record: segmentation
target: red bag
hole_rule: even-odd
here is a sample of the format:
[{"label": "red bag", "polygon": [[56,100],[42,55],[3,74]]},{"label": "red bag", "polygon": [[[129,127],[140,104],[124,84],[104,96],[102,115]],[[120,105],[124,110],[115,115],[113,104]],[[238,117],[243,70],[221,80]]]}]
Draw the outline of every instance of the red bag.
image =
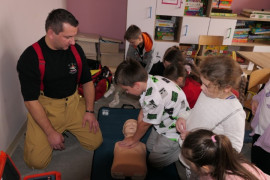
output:
[{"label": "red bag", "polygon": [[[107,92],[111,85],[112,81],[112,73],[108,67],[107,66],[103,66],[103,68],[99,63],[98,69],[95,70],[90,70],[92,77],[93,82],[95,87],[95,101],[96,101],[102,97],[103,97],[106,92]],[[83,89],[81,84],[78,89],[79,90],[79,94],[83,95]],[[91,67],[89,68],[91,69]]]}]

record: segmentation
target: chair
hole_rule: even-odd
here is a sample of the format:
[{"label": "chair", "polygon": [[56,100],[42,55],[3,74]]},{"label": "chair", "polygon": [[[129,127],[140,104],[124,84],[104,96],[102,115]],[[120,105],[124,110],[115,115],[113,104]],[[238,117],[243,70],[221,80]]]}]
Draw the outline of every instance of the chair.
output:
[{"label": "chair", "polygon": [[201,48],[201,46],[206,45],[220,46],[224,43],[223,42],[224,37],[222,36],[215,36],[205,35],[201,35],[199,36],[198,45],[198,49],[195,55],[194,59],[196,64],[198,64],[198,60],[202,60],[203,58],[203,56],[198,56],[198,54]]},{"label": "chair", "polygon": [[245,109],[247,114],[246,117],[246,119],[249,123],[252,117],[252,108],[251,110],[252,97],[258,93],[264,86],[265,83],[267,83],[270,77],[270,68],[263,68],[265,69],[260,69],[252,71],[248,79],[248,83],[246,95],[246,99],[243,104],[244,108]]}]

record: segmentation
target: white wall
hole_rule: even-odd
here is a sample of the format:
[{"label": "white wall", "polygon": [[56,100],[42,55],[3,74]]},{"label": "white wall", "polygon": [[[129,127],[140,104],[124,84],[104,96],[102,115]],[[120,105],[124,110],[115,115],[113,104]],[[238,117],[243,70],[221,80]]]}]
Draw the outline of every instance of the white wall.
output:
[{"label": "white wall", "polygon": [[50,11],[57,8],[66,8],[66,0],[0,0],[1,5],[0,6],[0,150],[6,151],[12,142],[26,120],[26,112],[20,90],[20,86],[16,69],[16,65],[19,57],[26,47],[27,47],[45,35],[45,19]]}]

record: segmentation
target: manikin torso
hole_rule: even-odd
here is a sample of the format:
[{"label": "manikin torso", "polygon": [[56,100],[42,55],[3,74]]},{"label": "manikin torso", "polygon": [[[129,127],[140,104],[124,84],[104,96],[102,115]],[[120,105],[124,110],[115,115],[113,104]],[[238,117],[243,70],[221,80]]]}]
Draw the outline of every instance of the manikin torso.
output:
[{"label": "manikin torso", "polygon": [[[144,143],[140,142],[134,147],[132,148],[123,147],[119,146],[119,142],[116,142],[115,144],[114,153],[114,157],[111,172],[112,177],[116,179],[122,179],[125,177],[131,177],[132,179],[136,179],[140,180],[145,178],[147,172],[146,157],[146,147]],[[133,136],[136,131],[137,127],[137,120],[132,119],[128,119],[125,123],[123,127],[123,133],[125,137],[128,137]]]}]

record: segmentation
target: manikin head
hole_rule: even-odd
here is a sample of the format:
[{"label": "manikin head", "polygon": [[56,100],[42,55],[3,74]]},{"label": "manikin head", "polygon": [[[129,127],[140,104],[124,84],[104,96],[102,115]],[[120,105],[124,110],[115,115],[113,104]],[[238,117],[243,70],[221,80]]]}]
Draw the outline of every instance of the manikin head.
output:
[{"label": "manikin head", "polygon": [[125,137],[129,137],[134,135],[137,129],[137,120],[133,119],[129,119],[124,123],[123,128],[123,133]]}]

